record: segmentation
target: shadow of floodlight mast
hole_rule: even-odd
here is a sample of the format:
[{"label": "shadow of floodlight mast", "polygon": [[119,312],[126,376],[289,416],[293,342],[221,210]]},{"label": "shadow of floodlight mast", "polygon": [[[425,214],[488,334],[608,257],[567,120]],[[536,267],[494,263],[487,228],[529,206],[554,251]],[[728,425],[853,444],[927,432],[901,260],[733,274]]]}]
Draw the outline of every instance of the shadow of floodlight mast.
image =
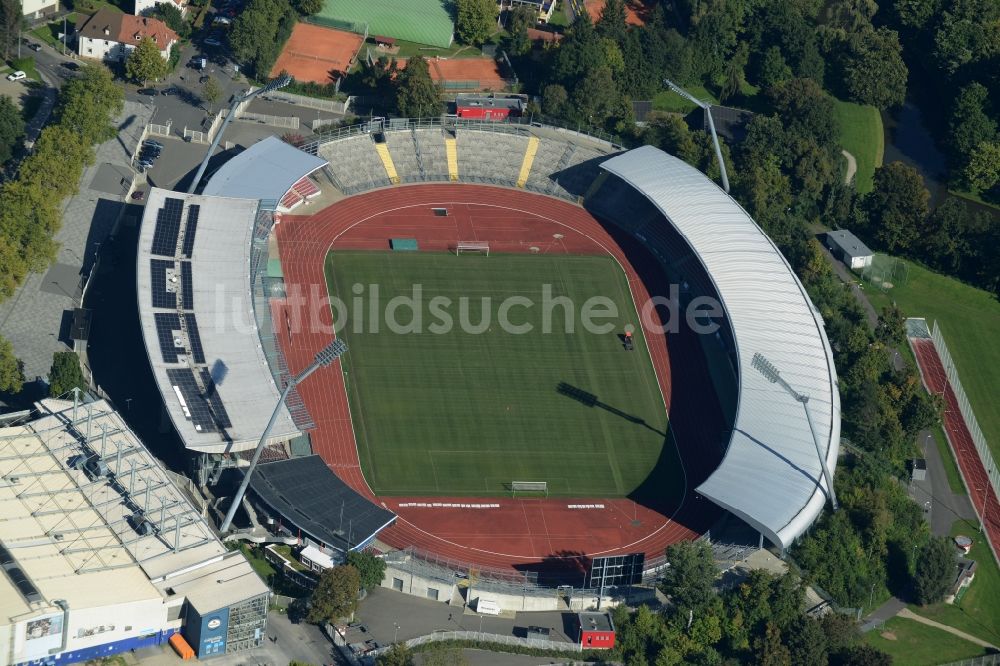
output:
[{"label": "shadow of floodlight mast", "polygon": [[625,412],[613,406],[603,402],[594,394],[565,382],[560,382],[556,389],[559,394],[570,398],[588,407],[602,409],[629,422],[642,426],[664,437],[667,436],[666,432],[657,429],[650,425],[642,418]]}]

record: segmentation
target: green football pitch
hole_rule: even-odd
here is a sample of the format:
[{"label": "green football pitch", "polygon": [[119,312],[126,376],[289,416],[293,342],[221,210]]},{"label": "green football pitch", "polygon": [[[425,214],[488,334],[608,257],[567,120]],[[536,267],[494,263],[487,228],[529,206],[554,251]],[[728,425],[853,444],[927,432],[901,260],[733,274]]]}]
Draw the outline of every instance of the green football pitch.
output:
[{"label": "green football pitch", "polygon": [[[343,364],[362,470],[375,493],[390,495],[507,495],[511,481],[547,481],[549,495],[610,498],[630,495],[654,472],[659,499],[678,498],[683,490],[683,474],[672,439],[666,438],[667,416],[641,328],[636,330],[634,351],[625,351],[620,337],[626,325],[639,323],[623,270],[611,257],[511,255],[453,255],[444,253],[335,251],[327,256],[326,275],[331,296],[345,306],[334,313],[349,348]],[[611,329],[605,332],[583,330],[581,311],[589,298],[603,296],[615,316],[591,320]],[[397,309],[391,320],[421,332],[390,331],[388,311],[394,297],[413,297],[413,285],[421,285],[419,326],[409,305]],[[529,333],[506,332],[499,322],[505,298],[529,298],[534,304],[526,308],[521,300],[507,311],[512,325],[532,325]],[[481,325],[487,315],[489,325],[477,334],[461,323]],[[559,296],[570,299],[573,314],[557,302]],[[443,333],[444,313],[455,323]],[[546,303],[543,285],[551,285]]]}]

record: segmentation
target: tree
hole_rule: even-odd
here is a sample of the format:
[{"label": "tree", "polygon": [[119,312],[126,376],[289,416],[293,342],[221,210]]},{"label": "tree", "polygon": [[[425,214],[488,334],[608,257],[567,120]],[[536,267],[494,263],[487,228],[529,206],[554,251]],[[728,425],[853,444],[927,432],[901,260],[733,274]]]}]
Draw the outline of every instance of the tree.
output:
[{"label": "tree", "polygon": [[0,100],[0,165],[12,157],[16,143],[24,133],[24,122],[19,109],[7,95],[1,95]]},{"label": "tree", "polygon": [[623,42],[627,31],[626,12],[624,0],[607,0],[595,24],[595,28],[599,36],[610,39],[619,44]]},{"label": "tree", "polygon": [[21,0],[0,0],[0,48],[4,60],[9,60],[16,51],[21,29],[24,22]]},{"label": "tree", "polygon": [[466,44],[477,45],[482,45],[494,31],[497,13],[497,4],[492,0],[456,0],[456,33],[460,41]]},{"label": "tree", "polygon": [[992,0],[952,0],[941,14],[934,36],[933,63],[949,77],[953,75],[961,68],[972,63],[1000,55],[1000,32],[997,27],[1000,16],[1000,4]]},{"label": "tree", "polygon": [[309,16],[317,14],[323,10],[324,4],[324,0],[295,0],[294,5],[299,14],[303,16]]},{"label": "tree", "polygon": [[916,568],[913,581],[915,597],[918,603],[925,605],[941,601],[952,583],[955,575],[955,549],[946,537],[931,538],[921,549],[916,562]]},{"label": "tree", "polygon": [[729,60],[725,68],[725,80],[721,89],[719,97],[721,103],[727,100],[740,95],[745,79],[745,71],[749,58],[749,52],[746,42],[741,42],[735,54]]},{"label": "tree", "polygon": [[159,48],[151,38],[147,36],[142,38],[136,47],[131,53],[125,63],[125,73],[128,78],[143,85],[149,80],[158,80],[167,74],[167,62],[162,56]]},{"label": "tree", "polygon": [[208,104],[208,110],[210,114],[215,104],[220,98],[223,92],[222,88],[215,78],[210,78],[202,85],[202,94],[205,100]]},{"label": "tree", "polygon": [[53,360],[49,375],[50,397],[60,397],[70,392],[75,388],[86,390],[87,386],[83,376],[78,355],[72,351],[54,352]]},{"label": "tree", "polygon": [[347,563],[358,570],[360,578],[361,585],[365,590],[370,590],[380,585],[385,575],[386,564],[384,560],[367,552],[360,552],[352,551],[348,553]]},{"label": "tree", "polygon": [[660,583],[660,589],[671,601],[676,611],[685,614],[690,610],[696,611],[706,606],[714,595],[713,587],[717,574],[710,546],[704,542],[683,541],[667,547],[666,557],[669,564]]},{"label": "tree", "polygon": [[186,39],[191,34],[191,26],[185,19],[179,8],[172,2],[161,2],[154,6],[153,15],[159,18],[171,29],[179,35],[182,39]]},{"label": "tree", "polygon": [[789,133],[814,140],[819,147],[826,147],[834,145],[838,139],[839,129],[834,110],[833,100],[813,79],[791,79],[775,86],[767,93]]},{"label": "tree", "polygon": [[890,655],[874,647],[864,644],[859,644],[847,650],[841,663],[853,666],[892,666],[893,660]]},{"label": "tree", "polygon": [[518,5],[509,14],[509,23],[508,28],[509,36],[506,42],[506,48],[511,55],[525,55],[531,48],[531,42],[528,36],[528,29],[534,26],[537,18],[537,11],[527,5]]},{"label": "tree", "polygon": [[23,363],[15,356],[12,344],[7,339],[0,337],[0,392],[6,393],[15,394],[21,391],[24,382]]},{"label": "tree", "polygon": [[115,137],[118,129],[110,120],[122,111],[124,100],[124,90],[115,82],[109,69],[101,65],[86,64],[81,67],[77,76],[62,85],[57,109],[60,124],[79,134],[84,142],[90,144],[98,144]]},{"label": "tree", "polygon": [[246,64],[258,78],[263,79],[269,76],[270,71],[279,54],[280,50],[290,35],[298,19],[298,13],[288,0],[250,0],[247,6],[234,21],[229,34],[229,44],[237,58]]},{"label": "tree", "polygon": [[787,633],[787,643],[792,663],[798,666],[824,666],[828,663],[827,640],[820,622],[805,615],[800,615],[790,627]]},{"label": "tree", "polygon": [[414,666],[414,660],[413,655],[409,648],[403,643],[394,643],[388,651],[378,656],[376,660],[376,666]]},{"label": "tree", "polygon": [[544,88],[542,96],[542,110],[547,115],[555,117],[560,117],[564,115],[568,96],[566,90],[562,85],[556,84],[549,84]]},{"label": "tree", "polygon": [[894,303],[890,305],[883,307],[879,315],[874,337],[886,347],[894,347],[899,345],[906,341],[905,320],[905,316],[901,309]]},{"label": "tree", "polygon": [[964,176],[971,186],[981,191],[990,190],[1000,182],[1000,142],[983,142],[974,149],[964,170]]},{"label": "tree", "polygon": [[873,190],[867,195],[865,202],[870,232],[880,246],[891,253],[905,253],[913,249],[928,212],[929,193],[923,183],[922,176],[912,167],[897,161],[879,168],[875,172]]},{"label": "tree", "polygon": [[961,89],[952,108],[948,135],[949,151],[954,165],[964,165],[977,147],[984,142],[993,141],[997,133],[997,123],[990,112],[989,93],[983,85],[977,82],[973,82]]},{"label": "tree", "polygon": [[333,624],[342,618],[350,616],[354,613],[357,607],[359,593],[361,585],[359,572],[355,567],[348,565],[338,565],[324,571],[310,598],[308,621],[316,624],[327,623]]},{"label": "tree", "polygon": [[902,103],[905,99],[908,70],[902,56],[902,47],[895,31],[882,27],[877,30],[869,29],[852,36],[844,69],[844,84],[850,99],[858,103],[871,105],[881,109],[885,109]]},{"label": "tree", "polygon": [[399,83],[397,91],[397,103],[400,113],[405,117],[438,117],[441,113],[441,103],[440,92],[431,78],[428,63],[422,56],[413,56],[408,61],[406,66],[399,75]]},{"label": "tree", "polygon": [[766,626],[766,634],[756,642],[756,650],[758,657],[757,663],[761,666],[791,666],[792,662],[789,650],[781,641],[781,632],[775,624],[769,622]]},{"label": "tree", "polygon": [[589,125],[601,125],[613,112],[619,96],[610,67],[601,67],[591,71],[580,81],[573,94],[573,103],[578,119],[584,121]]},{"label": "tree", "polygon": [[786,62],[779,47],[775,46],[771,46],[765,51],[763,56],[760,61],[756,77],[758,83],[763,89],[768,89],[784,81],[791,79],[793,75],[791,69]]}]

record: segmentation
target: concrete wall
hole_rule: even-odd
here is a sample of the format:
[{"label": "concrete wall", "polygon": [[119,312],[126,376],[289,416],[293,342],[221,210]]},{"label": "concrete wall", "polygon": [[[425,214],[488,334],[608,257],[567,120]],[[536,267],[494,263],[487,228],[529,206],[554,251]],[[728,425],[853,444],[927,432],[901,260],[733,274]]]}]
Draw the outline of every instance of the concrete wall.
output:
[{"label": "concrete wall", "polygon": [[381,586],[386,588],[391,589],[423,598],[435,599],[434,589],[437,591],[436,600],[443,603],[448,602],[453,598],[457,589],[455,583],[449,583],[432,578],[422,576],[416,573],[412,574],[404,569],[397,569],[390,565],[386,570]]}]

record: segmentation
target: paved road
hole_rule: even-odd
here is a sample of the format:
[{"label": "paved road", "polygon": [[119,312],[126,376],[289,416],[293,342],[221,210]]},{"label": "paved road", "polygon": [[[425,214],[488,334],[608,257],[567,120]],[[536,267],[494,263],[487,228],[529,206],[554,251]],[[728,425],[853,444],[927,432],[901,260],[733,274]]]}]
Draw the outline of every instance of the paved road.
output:
[{"label": "paved road", "polygon": [[877,608],[865,618],[860,628],[862,632],[868,632],[883,624],[906,608],[906,603],[898,598],[893,597]]},{"label": "paved road", "polygon": [[917,443],[927,463],[927,479],[923,481],[911,481],[908,488],[910,496],[924,507],[929,516],[931,531],[935,536],[948,536],[955,521],[965,519],[974,523],[978,520],[967,495],[952,492],[948,482],[940,452],[930,431],[925,430],[919,433]]},{"label": "paved road", "polygon": [[930,626],[934,627],[952,634],[982,647],[996,650],[996,646],[990,643],[952,627],[921,616],[907,609],[904,609],[899,612],[899,616],[908,619]]},{"label": "paved road", "polygon": [[365,633],[355,628],[348,631],[347,642],[361,642],[374,638],[380,645],[388,645],[396,641],[406,640],[438,631],[481,631],[494,634],[525,636],[523,630],[530,626],[549,627],[551,640],[571,641],[573,614],[556,612],[519,613],[514,617],[496,617],[479,615],[469,611],[464,614],[461,606],[453,606],[404,594],[383,588],[375,588],[361,604],[356,616],[357,621],[365,625]]},{"label": "paved road", "polygon": [[826,246],[820,240],[820,245],[825,256],[831,264],[834,271],[843,282],[848,285],[864,310],[868,324],[873,329],[877,326],[878,315],[876,311],[865,294],[859,281],[842,262],[834,258]]}]

